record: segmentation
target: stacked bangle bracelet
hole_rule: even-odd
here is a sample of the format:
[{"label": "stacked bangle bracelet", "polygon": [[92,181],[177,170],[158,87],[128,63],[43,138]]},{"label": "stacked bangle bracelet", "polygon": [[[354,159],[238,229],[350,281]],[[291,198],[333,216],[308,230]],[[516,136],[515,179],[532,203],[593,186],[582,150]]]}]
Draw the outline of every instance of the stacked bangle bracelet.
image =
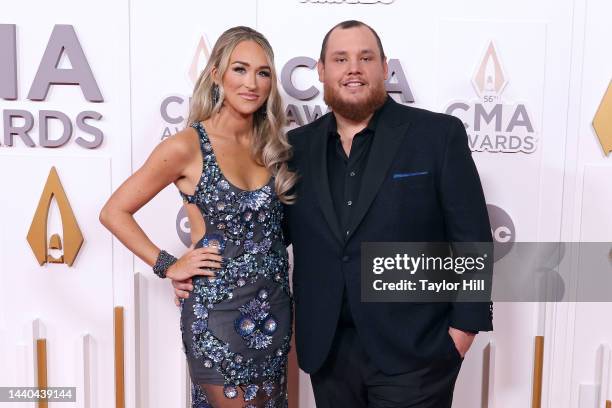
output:
[{"label": "stacked bangle bracelet", "polygon": [[159,254],[153,267],[153,272],[161,278],[166,278],[166,273],[169,267],[176,262],[177,262],[177,258],[173,256],[164,250],[161,250]]}]

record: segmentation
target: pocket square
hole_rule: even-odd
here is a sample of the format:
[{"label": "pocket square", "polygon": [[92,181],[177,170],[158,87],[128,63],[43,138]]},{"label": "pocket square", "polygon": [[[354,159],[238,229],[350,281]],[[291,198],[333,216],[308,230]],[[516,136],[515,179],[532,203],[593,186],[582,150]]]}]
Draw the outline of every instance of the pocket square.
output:
[{"label": "pocket square", "polygon": [[424,175],[428,175],[428,171],[422,171],[420,172],[401,173],[397,173],[393,174],[393,179],[397,179],[409,177]]}]

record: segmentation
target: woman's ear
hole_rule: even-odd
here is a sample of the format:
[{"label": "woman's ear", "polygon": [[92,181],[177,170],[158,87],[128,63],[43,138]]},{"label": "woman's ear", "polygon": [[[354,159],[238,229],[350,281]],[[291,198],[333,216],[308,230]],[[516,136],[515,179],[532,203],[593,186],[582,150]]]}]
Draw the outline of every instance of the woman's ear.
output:
[{"label": "woman's ear", "polygon": [[218,70],[216,66],[214,67],[213,67],[211,72],[211,76],[215,84],[215,85],[219,85],[218,74]]}]

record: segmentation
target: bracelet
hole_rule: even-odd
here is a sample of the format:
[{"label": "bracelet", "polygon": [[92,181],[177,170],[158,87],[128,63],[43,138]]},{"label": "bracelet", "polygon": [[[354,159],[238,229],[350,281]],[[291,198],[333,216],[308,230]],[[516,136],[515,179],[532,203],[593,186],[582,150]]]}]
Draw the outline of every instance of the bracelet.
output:
[{"label": "bracelet", "polygon": [[152,268],[154,273],[161,278],[165,278],[167,269],[173,264],[177,262],[177,258],[173,256],[164,250],[161,250],[159,254],[155,263]]}]

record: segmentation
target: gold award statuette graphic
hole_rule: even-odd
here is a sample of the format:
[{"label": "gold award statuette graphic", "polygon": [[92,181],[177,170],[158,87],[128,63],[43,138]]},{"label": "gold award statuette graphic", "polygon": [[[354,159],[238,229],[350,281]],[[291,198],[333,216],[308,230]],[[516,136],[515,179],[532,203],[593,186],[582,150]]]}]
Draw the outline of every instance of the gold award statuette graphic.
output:
[{"label": "gold award statuette graphic", "polygon": [[476,89],[479,96],[483,97],[488,94],[498,97],[501,95],[502,91],[508,82],[506,79],[503,69],[493,42],[492,40],[488,46],[482,59],[482,61],[472,81],[474,86]]},{"label": "gold award statuette graphic", "polygon": [[605,155],[607,156],[612,150],[612,81],[611,81],[594,118],[593,123],[593,127],[599,140]]},{"label": "gold award statuette graphic", "polygon": [[[84,240],[76,219],[61,183],[59,176],[55,167],[52,167],[50,171],[27,236],[27,240],[36,258],[40,265],[47,263],[65,263],[71,267],[76,258]],[[51,201],[54,196],[60,211],[62,227],[63,245],[62,244],[62,238],[57,234],[53,234],[47,241],[47,225]],[[63,250],[62,255],[56,258],[48,253],[48,249]]]},{"label": "gold award statuette graphic", "polygon": [[204,68],[210,56],[209,48],[205,39],[202,34],[199,41],[191,63],[188,72],[188,76],[192,84],[195,85],[199,77],[200,73]]}]

